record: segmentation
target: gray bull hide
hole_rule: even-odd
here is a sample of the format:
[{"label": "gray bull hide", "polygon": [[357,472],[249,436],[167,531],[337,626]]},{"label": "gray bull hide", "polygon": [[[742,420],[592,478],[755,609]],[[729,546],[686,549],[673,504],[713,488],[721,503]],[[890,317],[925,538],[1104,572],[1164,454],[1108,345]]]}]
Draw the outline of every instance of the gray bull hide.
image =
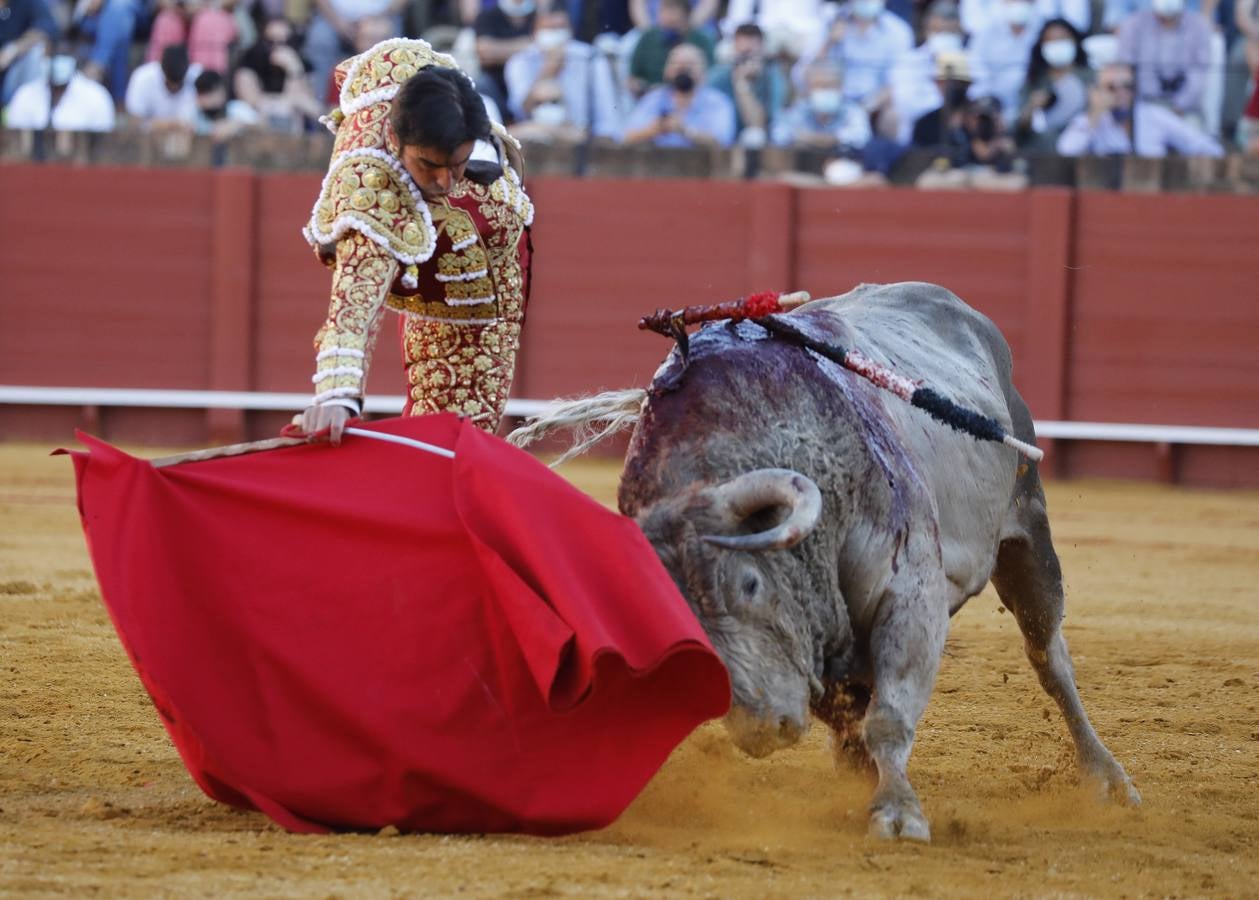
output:
[{"label": "gray bull hide", "polygon": [[[1106,796],[1135,804],[1140,798],[1122,767],[1100,741],[1082,708],[1060,624],[1064,614],[1063,586],[1037,466],[1000,444],[981,442],[947,428],[888,392],[752,322],[710,324],[691,338],[688,365],[675,350],[656,374],[629,449],[619,492],[620,509],[637,519],[730,670],[735,701],[726,723],[740,749],[759,757],[796,741],[805,732],[810,711],[835,729],[836,746],[878,767],[869,827],[874,835],[929,840],[929,826],[905,771],[915,732],[933,687],[951,615],[991,580],[1023,633],[1027,655],[1045,690],[1059,705],[1074,742],[1081,774]],[[1035,441],[1030,412],[1012,385],[1010,349],[993,323],[939,286],[910,283],[861,287],[841,297],[812,302],[787,315],[787,321],[810,337],[852,348],[993,418],[1024,441]]]}]

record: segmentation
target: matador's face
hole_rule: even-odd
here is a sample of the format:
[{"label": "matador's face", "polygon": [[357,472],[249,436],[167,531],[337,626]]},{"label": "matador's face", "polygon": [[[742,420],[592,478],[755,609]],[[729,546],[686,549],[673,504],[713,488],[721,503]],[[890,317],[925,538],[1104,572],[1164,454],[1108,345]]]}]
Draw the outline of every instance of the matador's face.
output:
[{"label": "matador's face", "polygon": [[474,147],[475,142],[469,141],[455,148],[454,152],[448,153],[438,148],[425,145],[409,145],[402,148],[400,155],[401,162],[416,184],[426,200],[438,200],[447,194],[456,182],[462,179]]}]

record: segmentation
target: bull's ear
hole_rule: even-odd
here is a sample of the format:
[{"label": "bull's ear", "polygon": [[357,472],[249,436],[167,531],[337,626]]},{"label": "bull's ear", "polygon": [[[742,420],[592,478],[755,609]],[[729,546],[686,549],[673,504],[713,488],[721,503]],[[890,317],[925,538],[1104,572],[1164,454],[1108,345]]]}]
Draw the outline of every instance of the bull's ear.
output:
[{"label": "bull's ear", "polygon": [[701,540],[730,549],[756,551],[784,549],[794,546],[810,534],[819,523],[822,507],[821,492],[814,481],[801,473],[785,469],[761,469],[739,476],[712,489],[710,496],[714,511],[722,518],[735,524],[741,534],[721,535],[704,534]]}]

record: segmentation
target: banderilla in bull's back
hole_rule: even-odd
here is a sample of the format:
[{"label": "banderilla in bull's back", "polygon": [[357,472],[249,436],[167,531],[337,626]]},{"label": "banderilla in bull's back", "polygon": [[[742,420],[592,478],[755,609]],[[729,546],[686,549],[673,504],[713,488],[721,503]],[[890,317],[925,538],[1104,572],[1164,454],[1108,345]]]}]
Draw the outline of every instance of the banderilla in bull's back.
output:
[{"label": "banderilla in bull's back", "polygon": [[1010,435],[997,420],[957,404],[922,382],[907,378],[851,349],[813,339],[795,328],[779,315],[800,307],[812,299],[807,292],[781,293],[767,290],[717,304],[687,306],[679,310],[660,309],[639,319],[639,330],[650,330],[675,339],[685,360],[689,349],[689,341],[686,326],[721,320],[736,322],[747,320],[754,321],[778,337],[797,344],[835,362],[881,388],[892,393],[950,427],[978,439],[1000,443],[1013,448],[1027,458],[1039,462],[1043,457],[1043,451]]}]

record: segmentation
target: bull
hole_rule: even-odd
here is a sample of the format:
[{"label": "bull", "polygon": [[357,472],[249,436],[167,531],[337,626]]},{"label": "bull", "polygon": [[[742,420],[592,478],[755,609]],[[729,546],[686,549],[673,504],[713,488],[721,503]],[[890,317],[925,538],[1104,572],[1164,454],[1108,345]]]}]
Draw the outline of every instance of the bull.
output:
[{"label": "bull", "polygon": [[[621,512],[635,518],[703,626],[730,673],[734,701],[724,724],[740,750],[759,758],[801,739],[811,714],[832,727],[837,754],[877,770],[868,829],[877,837],[930,840],[930,828],[906,771],[916,729],[934,685],[951,616],[991,581],[1022,632],[1027,656],[1045,691],[1058,705],[1074,743],[1080,775],[1105,797],[1134,805],[1141,800],[1127,773],[1098,737],[1083,708],[1063,634],[1064,592],[1037,465],[1004,446],[960,434],[776,330],[749,321],[705,326],[666,359],[647,390],[578,402],[516,439],[524,442],[555,424],[614,418],[635,423],[617,496]],[[992,322],[942,287],[921,283],[861,286],[843,296],[811,302],[780,318],[810,340],[851,348],[1000,422],[1007,432],[1028,443],[1036,440],[1029,410],[1013,385],[1010,347]]]}]

